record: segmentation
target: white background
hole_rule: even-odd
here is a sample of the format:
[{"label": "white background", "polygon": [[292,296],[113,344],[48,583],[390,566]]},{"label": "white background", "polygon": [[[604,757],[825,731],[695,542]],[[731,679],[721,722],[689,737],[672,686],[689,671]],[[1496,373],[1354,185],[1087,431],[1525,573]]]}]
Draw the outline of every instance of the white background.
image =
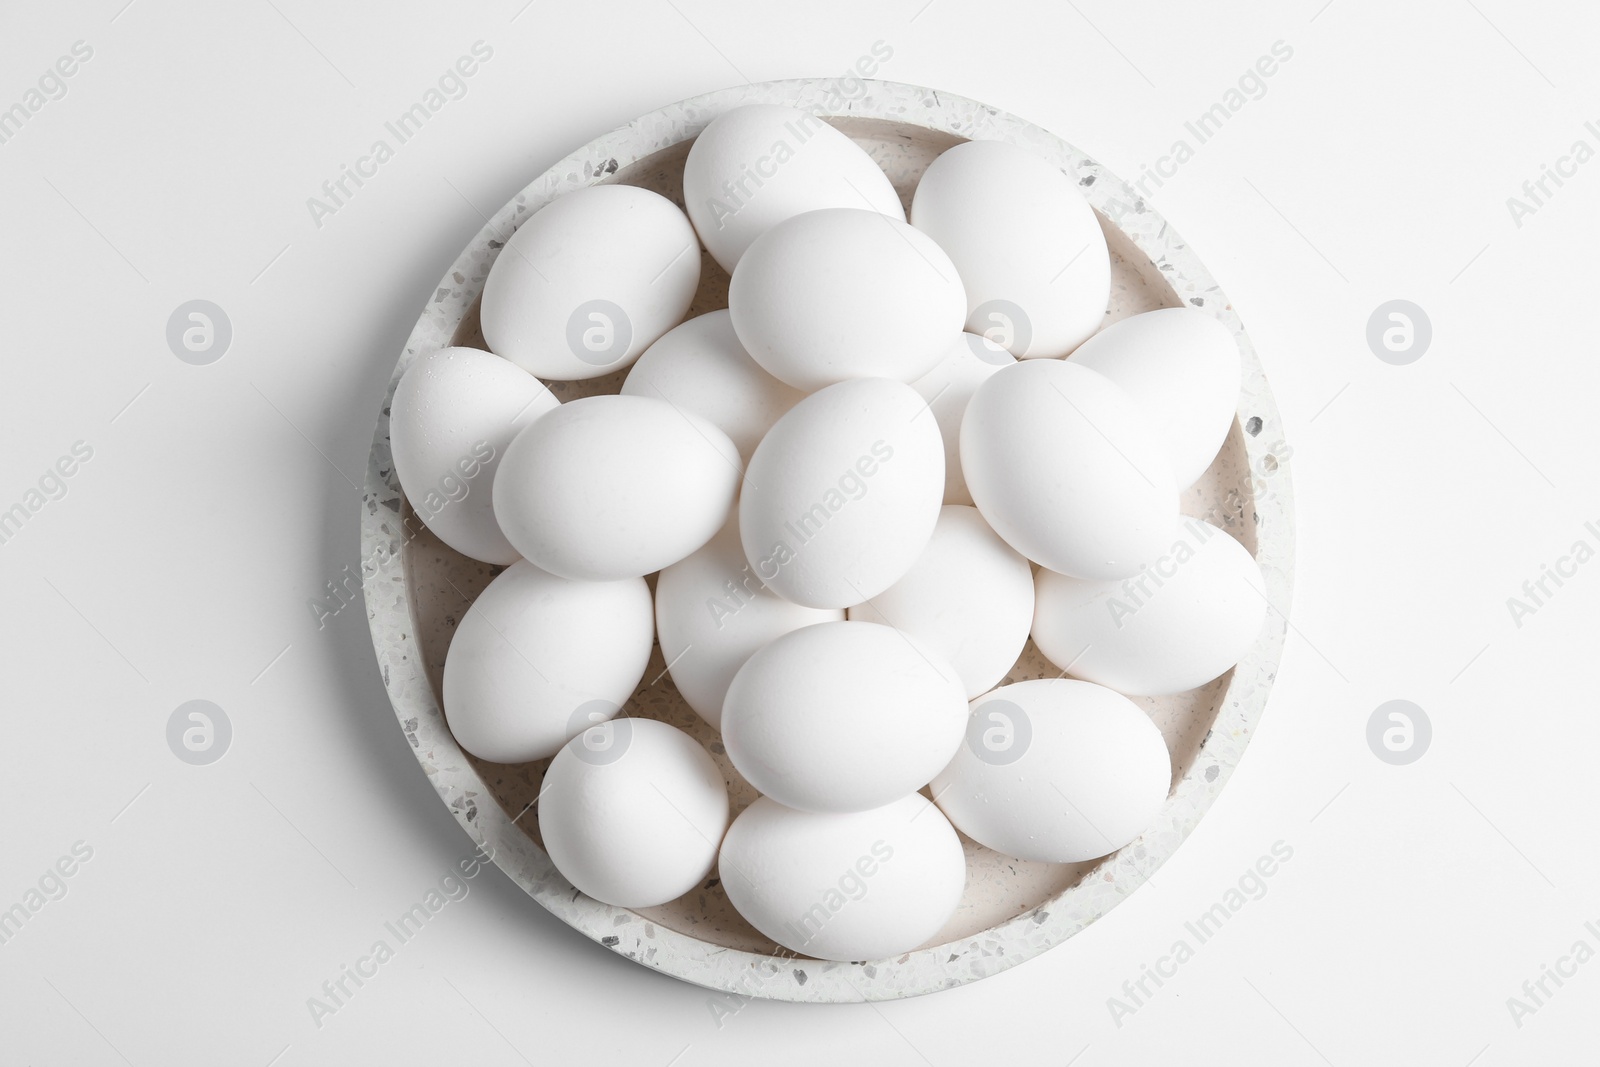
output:
[{"label": "white background", "polygon": [[[94,853],[0,952],[0,1060],[7,1064],[810,1063],[823,1053],[886,1064],[1052,1063],[1499,1064],[1573,1062],[1600,1044],[1600,962],[1590,962],[1519,1026],[1505,1002],[1600,924],[1592,688],[1600,564],[1586,567],[1518,628],[1505,603],[1598,520],[1594,301],[1597,161],[1516,226],[1505,202],[1600,120],[1591,5],[1452,0],[1123,4],[950,0],[782,5],[653,0],[622,6],[520,0],[332,5],[303,0],[72,0],[6,7],[0,18],[0,108],[12,104],[79,39],[94,56],[0,153],[0,310],[4,317],[0,509],[11,506],[80,439],[94,455],[0,552],[5,745],[0,760],[0,909],[18,901],[76,841]],[[979,984],[907,1002],[826,1008],[755,1002],[718,1024],[711,994],[638,967],[572,933],[491,869],[319,1028],[305,1002],[471,848],[412,759],[385,699],[359,604],[319,627],[307,603],[357,560],[358,493],[380,396],[417,312],[485,214],[578,144],[664,103],[747,79],[841,75],[879,39],[894,49],[879,77],[947,89],[1022,115],[1134,179],[1280,39],[1294,57],[1151,199],[1195,247],[1234,301],[1258,346],[1289,432],[1299,531],[1294,630],[1260,732],[1220,801],[1156,880],[1066,946]],[[480,38],[494,59],[336,215],[315,226],[305,202]],[[1294,851],[1268,888],[1121,1026],[1106,1005],[1279,839]],[[236,733],[220,763],[189,767],[168,751],[164,726],[176,705],[198,697],[224,707]],[[163,338],[172,309],[194,297],[216,301],[233,321],[233,346],[210,367],[180,363]],[[1364,341],[1368,315],[1393,297],[1416,301],[1433,320],[1433,346],[1409,367],[1380,363]],[[1420,762],[1389,767],[1367,748],[1368,715],[1394,697],[1426,708],[1435,738]]]}]

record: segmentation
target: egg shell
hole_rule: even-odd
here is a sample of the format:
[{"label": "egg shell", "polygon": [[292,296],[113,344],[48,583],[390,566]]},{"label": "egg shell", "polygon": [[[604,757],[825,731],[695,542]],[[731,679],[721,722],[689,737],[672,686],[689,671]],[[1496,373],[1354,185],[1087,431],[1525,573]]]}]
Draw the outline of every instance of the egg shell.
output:
[{"label": "egg shell", "polygon": [[960,462],[960,426],[970,399],[982,383],[1004,366],[1015,363],[1015,358],[1002,347],[975,334],[965,333],[951,343],[941,361],[930,371],[910,384],[926,401],[938,424],[945,449],[945,480],[944,503],[949,504],[973,504],[963,475]]},{"label": "egg shell", "polygon": [[863,811],[886,803],[926,784],[949,760],[963,736],[966,698],[958,673],[939,653],[915,637],[875,623],[843,621],[808,626],[780,636],[752,655],[732,678],[724,704],[721,728],[727,755],[741,774],[760,792],[791,808],[820,812]]},{"label": "egg shell", "polygon": [[773,426],[751,457],[739,503],[740,534],[748,562],[772,591],[796,603],[818,608],[845,608],[879,594],[908,571],[930,538],[939,514],[943,485],[943,449],[938,427],[920,396],[907,385],[883,379],[862,379],[832,385],[802,400]]},{"label": "egg shell", "polygon": [[982,694],[1001,681],[1016,662],[1028,638],[1034,612],[1034,576],[1029,562],[997,536],[972,506],[945,505],[928,546],[907,574],[874,599],[849,609],[848,619],[890,625],[921,641],[945,658],[961,677],[968,699]]},{"label": "egg shell", "polygon": [[858,145],[819,117],[790,107],[758,104],[733,108],[715,117],[696,139],[685,161],[683,180],[684,197],[689,216],[711,256],[731,274],[752,242],[779,222],[808,211],[832,207],[869,208],[903,222],[905,208],[885,174]]},{"label": "egg shell", "polygon": [[481,329],[490,349],[534,374],[552,380],[581,380],[608,374],[629,366],[650,344],[683,319],[698,287],[701,267],[700,246],[689,220],[670,200],[645,189],[613,183],[571,190],[538,210],[511,235],[490,269],[481,298]]},{"label": "egg shell", "polygon": [[724,309],[695,317],[670,330],[646,350],[630,370],[621,390],[624,395],[655,397],[703,417],[727,433],[746,460],[772,424],[806,395],[766,373],[745,351],[733,329],[729,312]]},{"label": "egg shell", "polygon": [[718,849],[729,822],[729,801],[724,780],[714,761],[691,736],[665,723],[643,718],[619,718],[592,727],[563,747],[550,764],[539,790],[538,821],[543,845],[553,864],[572,885],[600,902],[626,908],[652,907],[676,899],[702,883],[715,866]]},{"label": "egg shell", "polygon": [[416,357],[397,384],[390,411],[390,438],[395,471],[414,511],[437,537],[457,552],[483,562],[506,566],[519,558],[493,516],[492,483],[503,454],[518,431],[560,403],[543,383],[517,366],[489,352],[453,346]]},{"label": "egg shell", "polygon": [[1073,362],[1094,369],[1122,388],[1148,422],[1160,431],[1167,445],[1178,487],[1184,489],[1196,482],[1214,460],[1234,422],[1242,378],[1240,354],[1230,330],[1215,318],[1194,308],[1166,308],[1135,315],[1108,326],[1080,346],[1071,356]]},{"label": "egg shell", "polygon": [[1056,863],[1079,862],[1106,855],[1128,844],[1153,822],[1165,801],[1171,784],[1172,764],[1162,735],[1142,710],[1125,697],[1099,685],[1068,679],[1039,679],[1003,686],[973,702],[965,743],[931,785],[936,802],[957,829],[996,852],[1020,859]]},{"label": "egg shell", "polygon": [[1060,360],[1026,360],[995,373],[975,393],[963,418],[961,452],[964,475],[978,508],[992,528],[1016,550],[1048,569],[1087,578],[1120,578],[1135,574],[1164,550],[1178,511],[1177,492],[1164,442],[1116,385],[1090,369]]},{"label": "egg shell", "polygon": [[724,840],[719,857],[719,877],[734,908],[760,932],[791,951],[826,960],[867,961],[896,957],[930,941],[955,912],[965,886],[966,868],[961,842],[947,820],[923,796],[912,794],[870,811],[847,814],[815,814],[789,809],[769,798],[760,797],[735,819]]},{"label": "egg shell", "polygon": [[662,652],[674,684],[690,707],[713,727],[720,727],[723,702],[733,677],[750,656],[777,637],[807,625],[845,620],[844,610],[808,608],[785,600],[766,589],[745,558],[736,519],[731,519],[711,541],[687,558],[662,570],[657,580],[655,599],[657,630]]},{"label": "egg shell", "polygon": [[1019,358],[1064,356],[1100,328],[1110,299],[1110,254],[1097,217],[1069,175],[1029,150],[1000,141],[971,141],[949,148],[929,165],[915,191],[910,214],[911,224],[937,241],[957,267],[969,302],[966,328],[998,342]]},{"label": "egg shell", "polygon": [[954,265],[932,239],[895,218],[861,208],[831,208],[798,215],[774,226],[752,244],[731,278],[728,301],[734,327],[749,354],[772,375],[807,392],[847,379],[882,377],[909,383],[936,366],[962,328],[966,297]]},{"label": "egg shell", "polygon": [[544,569],[567,578],[602,581],[650,574],[687,556],[707,542],[721,526],[738,492],[740,455],[728,436],[704,418],[658,399],[610,394],[571,400],[523,430],[507,449],[494,483],[494,509],[502,531],[522,555]]},{"label": "egg shell", "polygon": [[1258,637],[1267,612],[1266,590],[1259,568],[1247,549],[1223,530],[1202,520],[1189,518],[1173,525],[1168,549],[1137,576],[1117,581],[1087,581],[1041,570],[1036,579],[1036,605],[1032,634],[1043,655],[1074,676],[1131,695],[1163,695],[1185,691],[1209,682],[1233,667]]},{"label": "egg shell", "polygon": [[443,682],[443,701],[447,722],[458,744],[473,756],[496,763],[519,763],[549,757],[586,726],[613,716],[630,696],[643,676],[653,642],[652,607],[647,582],[637,577],[611,582],[574,582],[548,573],[521,559],[491,581],[462,617],[447,650]]}]

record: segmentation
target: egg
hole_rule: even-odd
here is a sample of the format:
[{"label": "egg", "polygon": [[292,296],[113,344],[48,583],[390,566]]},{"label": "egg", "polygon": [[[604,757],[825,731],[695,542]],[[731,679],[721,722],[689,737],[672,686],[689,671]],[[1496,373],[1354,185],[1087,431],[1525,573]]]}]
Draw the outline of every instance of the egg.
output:
[{"label": "egg", "polygon": [[1130,317],[1108,326],[1073,352],[1072,361],[1097,371],[1123,389],[1146,420],[1163,434],[1179,489],[1187,488],[1200,478],[1219,452],[1234,421],[1242,375],[1239,350],[1230,330],[1215,318],[1194,308],[1164,308]]},{"label": "egg", "polygon": [[567,192],[536,211],[508,239],[490,269],[481,298],[481,330],[490,349],[539,377],[555,380],[589,379],[625,368],[666,331],[683,319],[698,287],[701,267],[700,247],[692,226],[677,206],[657,193],[627,185],[596,185]]},{"label": "egg", "polygon": [[863,149],[819,117],[790,107],[757,103],[731,109],[714,118],[693,142],[684,166],[683,189],[688,214],[711,256],[731,274],[752,242],[776,224],[803,212],[832,207],[868,208],[904,222],[904,208],[889,180]]},{"label": "egg", "polygon": [[492,506],[492,481],[505,451],[518,431],[560,403],[544,384],[524,370],[489,352],[452,346],[416,357],[397,384],[390,410],[390,441],[395,472],[413,509],[430,531],[452,549],[476,560],[499,565],[510,564],[520,557],[497,525]]},{"label": "egg", "polygon": [[729,435],[743,458],[747,459],[771,425],[806,395],[770,375],[749,357],[733,331],[730,313],[725,309],[692,318],[667,332],[641,355],[622,384],[622,394],[659,398],[708,420]]},{"label": "egg", "polygon": [[734,272],[729,288],[729,306],[735,331],[753,359],[778,379],[807,392],[847,379],[882,377],[908,383],[932,370],[962,329],[966,299],[956,267],[932,239],[893,217],[860,208],[830,208],[797,215],[775,225],[752,244]]},{"label": "egg", "polygon": [[777,637],[804,626],[845,620],[844,610],[811,608],[791,603],[768,590],[745,559],[735,518],[703,547],[680,562],[664,568],[657,579],[655,601],[657,630],[662,653],[674,684],[690,707],[713,727],[720,727],[724,697],[735,674],[750,656]]},{"label": "egg", "polygon": [[869,811],[847,814],[815,814],[789,809],[769,798],[760,797],[733,821],[722,844],[718,866],[720,880],[734,908],[761,933],[791,951],[824,960],[867,961],[896,957],[932,940],[954,913],[965,886],[966,868],[961,842],[947,820],[923,796],[911,794]]},{"label": "egg", "polygon": [[920,396],[907,385],[884,379],[859,379],[827,387],[801,401],[774,425],[752,455],[739,503],[740,533],[747,560],[756,574],[775,593],[795,603],[817,608],[846,608],[881,593],[910,569],[932,534],[940,510],[943,485],[943,448],[937,424]]},{"label": "egg", "polygon": [[1000,370],[981,386],[970,401],[962,423],[961,454],[964,475],[978,509],[992,528],[1017,551],[1050,570],[1086,578],[1107,579],[1131,576],[1165,550],[1178,509],[1176,488],[1165,444],[1119,388],[1093,370],[1060,360],[1027,360]]},{"label": "egg", "polygon": [[958,269],[967,299],[966,329],[994,340],[1020,358],[1064,356],[1099,329],[1110,299],[1110,255],[1099,221],[1071,177],[1029,150],[1000,141],[968,141],[946,150],[928,166],[914,193],[909,220],[941,246]]},{"label": "egg", "polygon": [[705,880],[716,864],[718,849],[729,823],[729,799],[721,772],[706,751],[689,735],[665,723],[643,718],[619,718],[593,727],[558,751],[545,775],[539,791],[538,821],[541,838],[550,860],[574,887],[603,903],[626,908],[654,907],[684,895]]},{"label": "egg", "polygon": [[493,486],[494,513],[507,538],[520,554],[544,569],[567,578],[600,581],[647,575],[682,559],[706,543],[720,527],[737,494],[741,471],[739,453],[728,436],[706,419],[656,398],[607,394],[571,400],[521,431],[507,449]]},{"label": "egg", "polygon": [[1106,855],[1130,843],[1155,820],[1169,793],[1172,769],[1164,738],[1148,717],[1127,698],[1099,685],[1070,679],[1040,679],[1004,686],[973,702],[965,742],[947,768],[931,783],[935,800],[957,829],[994,851],[1017,859],[1072,864]]},{"label": "egg", "polygon": [[843,621],[808,626],[780,636],[752,655],[732,678],[724,703],[721,728],[727,755],[741,774],[759,791],[788,807],[817,812],[861,811],[884,804],[926,784],[949,760],[961,742],[967,704],[959,674],[938,652],[918,638],[877,623]]},{"label": "egg", "polygon": [[1258,638],[1268,607],[1262,574],[1248,550],[1226,532],[1205,521],[1191,518],[1174,524],[1167,550],[1136,576],[1118,581],[1087,581],[1041,570],[1037,577],[1035,614],[1031,634],[1043,654],[1069,674],[1132,695],[1162,695],[1186,691],[1210,681],[1231,669]]},{"label": "egg", "polygon": [[960,466],[960,427],[968,402],[979,386],[1003,366],[1013,364],[1016,360],[1004,348],[976,334],[963,333],[949,345],[943,358],[926,374],[909,384],[926,400],[938,424],[945,449],[945,479],[944,502],[948,504],[972,504],[972,499]]},{"label": "egg", "polygon": [[522,559],[493,579],[462,616],[447,650],[443,681],[443,702],[447,723],[458,744],[475,757],[497,763],[519,763],[548,757],[587,726],[615,715],[641,681],[653,644],[652,606],[647,582],[637,577],[611,582],[575,582],[547,573]]},{"label": "egg", "polygon": [[1028,638],[1034,611],[1034,577],[1028,561],[1004,542],[988,526],[974,507],[945,505],[930,541],[911,569],[891,587],[869,601],[849,609],[848,619],[892,626],[921,641],[945,658],[960,676],[968,699],[983,694],[1003,679],[1016,662]]}]

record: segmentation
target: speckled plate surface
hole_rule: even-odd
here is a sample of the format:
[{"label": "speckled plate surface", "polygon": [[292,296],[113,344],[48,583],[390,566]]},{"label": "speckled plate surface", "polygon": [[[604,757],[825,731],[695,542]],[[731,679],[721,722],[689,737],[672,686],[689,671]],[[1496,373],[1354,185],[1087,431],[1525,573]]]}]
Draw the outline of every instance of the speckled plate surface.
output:
[{"label": "speckled plate surface", "polygon": [[[667,974],[733,995],[816,1002],[879,1000],[918,995],[982,978],[1024,961],[1074,935],[1134,891],[1176,850],[1223,787],[1255,731],[1281,656],[1291,588],[1292,501],[1281,422],[1253,349],[1229,301],[1182,239],[1124,183],[1059,137],[980,103],[910,85],[866,81],[862,94],[842,101],[832,80],[790,80],[722,90],[653,112],[592,142],[538,177],[493,216],[444,275],[399,358],[378,423],[363,491],[362,542],[365,595],[376,655],[399,722],[425,773],[464,829],[537,902],[603,946]],[[1235,332],[1245,364],[1237,421],[1213,467],[1184,495],[1183,510],[1222,526],[1256,555],[1273,608],[1255,646],[1231,673],[1198,690],[1172,697],[1138,699],[1165,735],[1175,768],[1172,793],[1153,826],[1121,851],[1094,863],[1059,865],[1010,860],[965,839],[969,880],[958,912],[928,946],[890,960],[838,964],[797,957],[766,940],[733,911],[715,876],[677,901],[641,912],[607,906],[579,893],[554,869],[539,844],[534,803],[547,761],[515,766],[488,764],[462,753],[447,729],[439,698],[445,654],[458,619],[499,569],[458,556],[427,532],[403,498],[390,458],[389,409],[395,384],[414,357],[455,343],[484,348],[476,312],[485,277],[508,235],[543,204],[572,189],[608,181],[644,186],[681,203],[681,172],[689,144],[711,118],[732,107],[757,102],[782,103],[818,113],[855,140],[882,166],[907,204],[924,167],[944,149],[965,139],[1003,139],[1032,149],[1073,176],[1099,215],[1113,255],[1113,289],[1106,322],[1158,307],[1189,305],[1214,316]],[[625,713],[666,720],[699,738],[723,768],[737,812],[755,795],[728,762],[714,731],[690,711],[671,684],[658,649]],[[707,254],[691,316],[726,306],[728,277]],[[561,399],[618,390],[624,373],[584,382],[549,384]],[[1006,681],[1059,675],[1030,642]]]}]

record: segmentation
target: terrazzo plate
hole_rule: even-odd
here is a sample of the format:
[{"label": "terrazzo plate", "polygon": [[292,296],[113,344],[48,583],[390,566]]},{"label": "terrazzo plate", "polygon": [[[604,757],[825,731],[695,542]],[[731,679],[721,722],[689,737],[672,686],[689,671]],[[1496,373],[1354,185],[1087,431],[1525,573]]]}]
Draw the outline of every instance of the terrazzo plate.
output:
[{"label": "terrazzo plate", "polygon": [[[834,80],[788,80],[723,90],[663,108],[599,138],[540,175],[491,218],[446,272],[417,322],[395,369],[377,426],[363,493],[362,543],[365,596],[377,659],[400,726],[436,791],[470,837],[540,904],[608,949],[674,977],[740,997],[819,1002],[882,1000],[928,993],[994,975],[1065,941],[1135,891],[1178,847],[1222,789],[1256,729],[1281,655],[1291,591],[1292,503],[1282,426],[1256,356],[1226,296],[1182,239],[1126,185],[1076,148],[1024,120],[970,100],[905,84],[866,81],[852,97]],[[478,301],[487,274],[509,233],[547,202],[572,189],[608,182],[642,185],[681,203],[681,171],[690,144],[710,119],[729,108],[756,102],[788,104],[818,114],[859,143],[884,169],[906,203],[926,165],[943,150],[966,139],[1003,139],[1034,150],[1074,178],[1101,218],[1113,258],[1113,289],[1106,322],[1160,307],[1191,305],[1221,320],[1237,337],[1245,366],[1237,420],[1216,463],[1183,498],[1183,511],[1219,524],[1255,554],[1272,608],[1256,644],[1232,672],[1197,691],[1139,702],[1165,734],[1175,771],[1171,794],[1156,820],[1140,838],[1104,860],[1068,866],[1008,859],[964,839],[969,879],[957,914],[927,946],[892,959],[851,964],[796,957],[768,941],[734,912],[715,877],[669,905],[635,911],[608,906],[579,893],[556,871],[539,845],[534,802],[548,761],[513,766],[490,764],[464,754],[448,732],[439,697],[447,644],[469,603],[500,569],[456,555],[424,529],[404,498],[390,460],[389,409],[395,384],[414,357],[452,344],[486,348],[478,327]],[[691,733],[712,753],[727,778],[736,813],[755,796],[728,761],[714,732],[685,705],[666,675],[658,647],[625,714],[662,719]],[[706,255],[692,316],[726,306],[728,276]],[[589,381],[549,384],[561,399],[618,390],[625,372]],[[1029,643],[1007,682],[1059,674]]]}]

